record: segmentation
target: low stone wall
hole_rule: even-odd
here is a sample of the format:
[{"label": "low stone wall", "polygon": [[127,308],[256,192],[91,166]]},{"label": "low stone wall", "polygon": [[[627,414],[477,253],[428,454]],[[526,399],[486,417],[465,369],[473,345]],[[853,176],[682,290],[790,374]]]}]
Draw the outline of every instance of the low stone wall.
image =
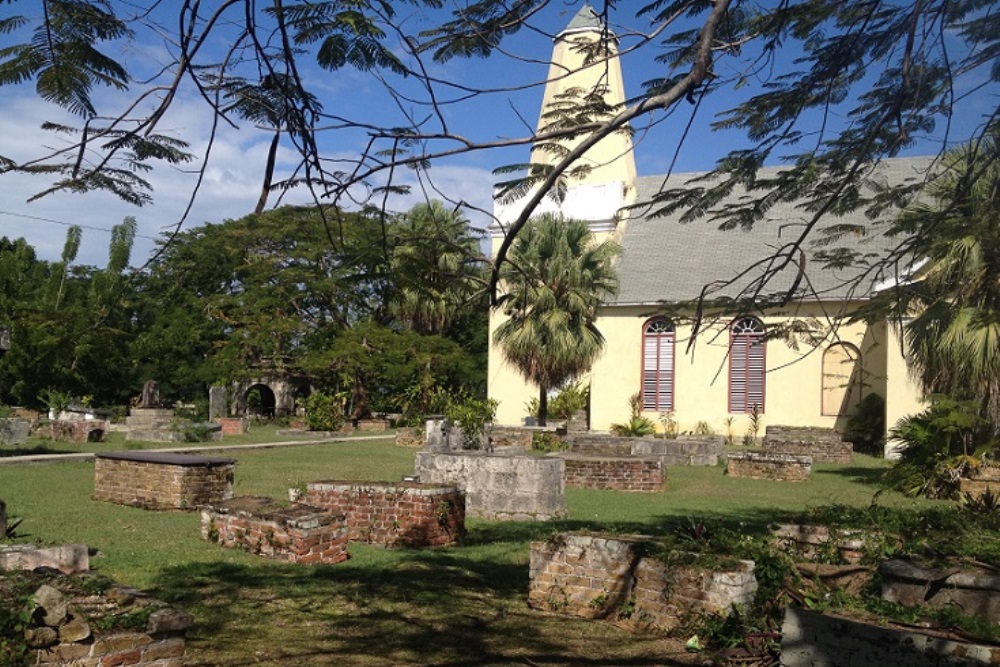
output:
[{"label": "low stone wall", "polygon": [[348,559],[348,529],[344,516],[328,510],[297,503],[282,504],[270,498],[254,496],[244,496],[206,506],[201,511],[201,533],[203,538],[229,548],[237,548],[275,560],[306,564],[332,564]]},{"label": "low stone wall", "polygon": [[535,609],[585,618],[621,618],[627,616],[636,626],[666,630],[676,627],[683,616],[691,612],[725,612],[734,604],[744,605],[751,603],[757,587],[753,562],[740,560],[732,572],[714,572],[698,566],[691,554],[676,554],[676,564],[641,556],[649,538],[574,534],[561,534],[546,542],[532,542],[530,560],[529,606]]},{"label": "low stone wall", "polygon": [[453,544],[465,534],[465,496],[455,486],[417,483],[323,481],[309,483],[304,494],[297,496],[295,500],[345,516],[349,540],[391,547],[439,547]]},{"label": "low stone wall", "polygon": [[96,453],[95,461],[94,499],[150,509],[194,509],[199,505],[222,501],[232,497],[235,468],[235,460],[227,458],[136,451]]},{"label": "low stone wall", "polygon": [[830,529],[829,527],[797,524],[781,524],[773,532],[776,544],[792,554],[798,560],[815,560],[820,554],[833,549],[843,562],[850,564],[856,564],[863,560],[865,541],[859,531]]},{"label": "low stone wall", "polygon": [[518,448],[524,450],[528,450],[532,448],[533,433],[540,429],[499,426],[493,426],[490,431],[490,443],[493,449],[510,448]]},{"label": "low stone wall", "polygon": [[353,425],[356,430],[364,432],[371,431],[384,431],[392,429],[392,423],[387,419],[377,418],[379,419],[363,419],[355,420]]},{"label": "low stone wall", "polygon": [[[30,622],[24,631],[24,638],[29,648],[28,664],[50,667],[112,667],[123,665],[138,667],[180,667],[184,664],[185,636],[194,619],[187,613],[170,607],[134,589],[115,587],[99,595],[79,594],[78,584],[47,576],[36,590],[34,596],[35,609]],[[149,613],[144,629],[101,630],[95,627],[94,619]]]},{"label": "low stone wall", "polygon": [[4,418],[0,420],[0,445],[11,445],[22,444],[26,441],[30,434],[32,424],[31,420],[15,418]]},{"label": "low stone wall", "polygon": [[475,452],[449,453],[422,451],[416,454],[415,471],[421,482],[433,484],[453,484],[465,492],[467,516],[505,520],[546,520],[566,516],[564,483],[565,462],[557,458],[541,458],[522,455],[506,455]]},{"label": "low stone wall", "polygon": [[853,443],[849,442],[794,441],[764,439],[761,446],[762,450],[770,453],[787,454],[812,457],[813,461],[821,463],[850,464],[853,456]]},{"label": "low stone wall", "polygon": [[901,560],[890,560],[882,563],[878,570],[881,577],[881,597],[886,600],[912,606],[918,605],[938,608],[954,606],[968,616],[975,616],[994,624],[1000,624],[1000,576],[960,568],[936,569]]},{"label": "low stone wall", "polygon": [[786,608],[782,631],[780,664],[784,667],[884,667],[888,666],[925,667],[939,667],[943,665],[983,666],[1000,664],[1000,647],[974,644],[919,632],[872,625],[790,606]]},{"label": "low stone wall", "polygon": [[968,478],[963,478],[959,480],[959,489],[961,494],[969,494],[974,497],[980,497],[989,490],[996,497],[1000,497],[1000,468],[996,467],[982,468],[975,472]]},{"label": "low stone wall", "polygon": [[682,435],[672,439],[633,439],[632,454],[639,456],[657,456],[667,465],[714,466],[718,465],[719,458],[723,452],[724,440],[723,436],[703,435]]},{"label": "low stone wall", "polygon": [[108,422],[104,420],[50,420],[39,423],[35,431],[37,435],[50,438],[58,442],[74,442],[78,443],[89,442],[104,442],[108,428]]},{"label": "low stone wall", "polygon": [[214,421],[221,425],[221,433],[223,437],[227,436],[235,436],[247,433],[249,429],[250,420],[246,417],[217,417]]},{"label": "low stone wall", "polygon": [[625,457],[597,456],[560,452],[548,454],[548,456],[565,460],[565,483],[569,488],[606,489],[636,492],[657,492],[662,491],[665,480],[664,464],[659,457]]},{"label": "low stone wall", "polygon": [[786,481],[806,481],[811,477],[812,457],[754,451],[728,453],[726,474],[733,477]]},{"label": "low stone wall", "polygon": [[764,440],[795,442],[816,442],[837,443],[843,440],[841,434],[833,429],[829,428],[802,426],[768,425],[765,429]]},{"label": "low stone wall", "polygon": [[601,433],[571,433],[564,437],[573,453],[607,456],[659,456],[665,465],[692,465],[713,466],[717,465],[719,456],[723,450],[724,439],[720,436],[703,436],[687,435],[673,439],[651,438],[633,438]]},{"label": "low stone wall", "polygon": [[412,447],[422,447],[425,442],[425,429],[422,427],[398,427],[395,433],[395,443],[397,446]]},{"label": "low stone wall", "polygon": [[39,547],[29,544],[0,545],[0,571],[7,571],[24,570],[31,571],[41,567],[58,570],[64,574],[73,574],[89,571],[89,552],[87,546],[83,544],[69,544],[46,547]]}]

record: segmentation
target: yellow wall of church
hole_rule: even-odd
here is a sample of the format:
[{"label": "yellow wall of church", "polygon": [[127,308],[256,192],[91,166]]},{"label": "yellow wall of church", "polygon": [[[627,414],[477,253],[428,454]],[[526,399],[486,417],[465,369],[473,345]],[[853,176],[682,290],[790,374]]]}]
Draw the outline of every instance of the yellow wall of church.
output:
[{"label": "yellow wall of church", "polygon": [[[783,340],[768,340],[766,352],[766,394],[762,426],[773,424],[843,428],[847,418],[822,414],[823,350],[836,341],[852,343],[860,350],[865,371],[863,393],[875,392],[886,397],[889,423],[920,408],[919,393],[906,376],[906,367],[891,330],[883,325],[867,326],[861,323],[839,326],[835,332],[827,331],[825,338],[812,344],[799,340],[797,347]],[[738,440],[749,430],[748,415],[728,413],[728,325],[731,319],[727,316],[702,333],[691,352],[685,349],[692,329],[686,324],[677,327],[675,354],[675,404],[674,417],[681,431],[691,431],[703,420],[717,433],[725,434],[729,429]],[[591,429],[603,431],[629,418],[629,397],[640,390],[642,326],[654,312],[648,307],[606,308],[596,324],[606,338],[606,350],[587,377],[591,387]],[[496,353],[490,353],[489,395],[500,402],[497,419],[501,424],[521,424],[527,415],[524,404],[538,393],[536,388],[528,383]],[[820,305],[800,306],[793,316],[823,321],[826,313]],[[762,318],[766,326],[773,327],[788,317],[779,315]],[[658,423],[659,413],[648,412],[644,414]],[[500,318],[494,315],[491,333]]]}]

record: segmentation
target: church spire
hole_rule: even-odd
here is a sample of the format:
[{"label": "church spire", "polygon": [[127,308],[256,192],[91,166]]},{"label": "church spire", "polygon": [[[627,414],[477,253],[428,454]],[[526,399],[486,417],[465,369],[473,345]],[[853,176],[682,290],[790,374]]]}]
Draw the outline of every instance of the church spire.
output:
[{"label": "church spire", "polygon": [[[602,120],[618,112],[624,106],[625,94],[616,36],[609,31],[599,14],[586,2],[562,31],[556,35],[537,130],[538,134],[589,120]],[[606,138],[587,152],[575,166],[585,167],[568,180],[568,187],[619,182],[626,186],[634,182],[636,175],[631,138],[626,132],[619,132]],[[533,147],[531,162],[538,164],[555,164],[566,150],[572,150],[585,137],[560,139],[556,146],[537,144]],[[603,113],[597,108],[603,106]]]}]

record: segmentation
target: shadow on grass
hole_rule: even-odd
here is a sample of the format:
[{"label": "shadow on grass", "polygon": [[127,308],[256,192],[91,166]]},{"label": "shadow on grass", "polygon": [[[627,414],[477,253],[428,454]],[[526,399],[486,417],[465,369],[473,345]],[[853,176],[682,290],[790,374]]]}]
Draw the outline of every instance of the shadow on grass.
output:
[{"label": "shadow on grass", "polygon": [[[442,550],[393,552],[349,561],[337,565],[308,567],[266,562],[250,565],[211,562],[167,568],[158,578],[155,594],[192,612],[197,624],[189,634],[188,665],[298,664],[303,665],[589,665],[594,667],[691,664],[665,648],[662,639],[628,634],[611,625],[536,613],[527,608],[528,568],[524,557],[511,562],[488,548],[462,547]],[[504,541],[520,542],[524,537],[523,524],[508,524],[512,530]]]},{"label": "shadow on grass", "polygon": [[837,466],[826,468],[814,469],[813,475],[818,476],[829,475],[847,478],[851,482],[867,486],[878,487],[882,487],[882,481],[887,469],[857,466]]},{"label": "shadow on grass", "polygon": [[78,454],[81,450],[67,449],[60,449],[50,445],[37,445],[28,447],[0,448],[0,458],[41,455],[70,454]]}]

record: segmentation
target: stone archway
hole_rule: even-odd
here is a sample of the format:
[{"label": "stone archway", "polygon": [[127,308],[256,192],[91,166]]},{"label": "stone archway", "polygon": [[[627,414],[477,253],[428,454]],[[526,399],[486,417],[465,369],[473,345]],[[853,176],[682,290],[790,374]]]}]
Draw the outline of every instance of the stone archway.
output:
[{"label": "stone archway", "polygon": [[243,394],[243,402],[246,407],[246,412],[248,415],[268,419],[274,418],[276,414],[276,393],[271,387],[264,383],[257,383],[250,386]]},{"label": "stone archway", "polygon": [[[296,400],[300,397],[307,397],[312,389],[307,379],[301,378],[283,377],[272,375],[260,375],[233,383],[232,389],[231,415],[238,417],[259,414],[267,418],[280,418],[296,415]],[[262,399],[259,405],[251,405],[248,399],[255,388]]]}]

